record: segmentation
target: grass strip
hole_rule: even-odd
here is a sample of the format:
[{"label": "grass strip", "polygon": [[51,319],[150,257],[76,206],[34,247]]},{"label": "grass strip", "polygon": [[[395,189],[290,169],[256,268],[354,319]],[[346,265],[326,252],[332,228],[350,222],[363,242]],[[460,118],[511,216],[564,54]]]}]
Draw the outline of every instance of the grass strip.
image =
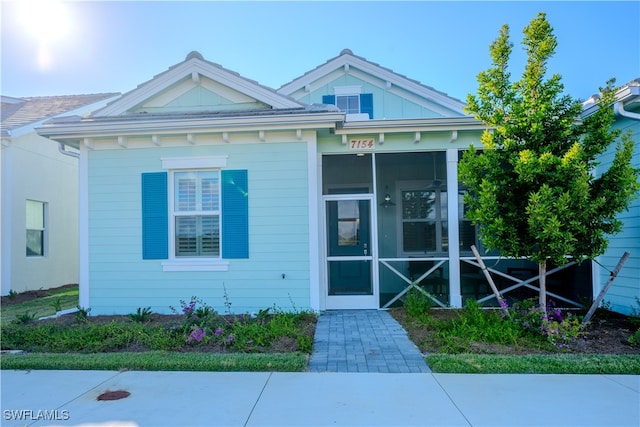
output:
[{"label": "grass strip", "polygon": [[33,315],[35,319],[56,314],[56,305],[61,310],[69,309],[78,306],[78,297],[79,293],[77,285],[74,287],[54,289],[50,291],[51,295],[24,302],[22,303],[3,306],[0,317],[0,321],[3,326],[9,322],[26,313]]},{"label": "grass strip", "polygon": [[63,354],[55,353],[3,354],[0,360],[0,369],[29,370],[130,370],[153,371],[210,371],[214,372],[231,371],[242,372],[246,371],[257,372],[300,372],[307,368],[308,356],[301,353],[256,354],[232,353],[228,354],[206,353],[182,353],[159,351],[150,352],[95,353],[87,354],[67,353]]},{"label": "grass strip", "polygon": [[492,374],[496,373],[511,374],[599,374],[640,375],[640,355],[565,354],[549,355],[501,355],[479,354],[431,354],[426,357],[427,363],[434,373],[483,373]]}]

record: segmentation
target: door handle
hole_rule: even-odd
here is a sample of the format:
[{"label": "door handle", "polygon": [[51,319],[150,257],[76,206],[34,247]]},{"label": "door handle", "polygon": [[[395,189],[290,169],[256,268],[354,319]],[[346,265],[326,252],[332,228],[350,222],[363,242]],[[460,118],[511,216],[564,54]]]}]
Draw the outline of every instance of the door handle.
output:
[{"label": "door handle", "polygon": [[364,242],[364,255],[366,256],[368,253],[367,247],[368,247],[366,242],[365,244]]}]

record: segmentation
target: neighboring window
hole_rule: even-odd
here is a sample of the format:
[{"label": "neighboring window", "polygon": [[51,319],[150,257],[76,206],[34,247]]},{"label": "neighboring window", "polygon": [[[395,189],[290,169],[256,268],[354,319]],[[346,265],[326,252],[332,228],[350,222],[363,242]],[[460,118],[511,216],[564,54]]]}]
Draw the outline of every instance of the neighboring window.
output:
[{"label": "neighboring window", "polygon": [[174,199],[172,215],[174,226],[175,257],[197,257],[220,258],[220,252],[220,172],[216,170],[191,170],[173,172],[174,186]]},{"label": "neighboring window", "polygon": [[440,253],[448,251],[447,206],[447,192],[439,189],[431,190],[401,190],[402,228],[402,245],[403,252],[408,254],[415,253]]},{"label": "neighboring window", "polygon": [[26,202],[26,257],[40,257],[44,256],[45,250],[45,212],[46,204],[43,202],[28,200]]}]

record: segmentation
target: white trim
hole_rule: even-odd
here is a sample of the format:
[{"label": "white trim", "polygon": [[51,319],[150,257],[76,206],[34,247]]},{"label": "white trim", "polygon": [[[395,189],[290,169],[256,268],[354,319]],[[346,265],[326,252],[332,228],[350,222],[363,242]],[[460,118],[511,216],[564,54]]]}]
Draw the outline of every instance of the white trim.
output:
[{"label": "white trim", "polygon": [[209,156],[207,157],[181,157],[161,158],[162,166],[163,169],[187,169],[210,168],[219,168],[226,167],[227,165],[228,156]]},{"label": "white trim", "polygon": [[[218,181],[219,209],[210,215],[217,215],[219,223],[219,252],[218,257],[176,257],[175,240],[176,236],[175,223],[176,214],[175,209],[175,185],[174,187],[175,173],[183,172],[177,169],[168,171],[168,223],[169,227],[168,232],[168,261],[162,261],[163,271],[228,271],[228,262],[223,260],[222,255],[222,249],[223,245],[222,232],[223,227],[222,220],[222,208],[221,169],[214,169],[218,174]],[[180,212],[183,214],[203,215],[200,210],[195,212]],[[226,262],[226,267],[222,265]]]},{"label": "white trim", "polygon": [[194,72],[202,77],[207,78],[275,108],[299,108],[302,104],[257,83],[240,76],[236,73],[232,72],[214,64],[197,58],[190,58],[178,64],[135,89],[125,94],[118,100],[96,112],[95,117],[114,116],[120,115],[141,104],[177,83],[187,76],[191,77]]},{"label": "white trim", "polygon": [[90,308],[90,290],[89,253],[89,225],[88,178],[89,148],[84,145],[80,145],[80,155],[78,163],[79,183],[79,203],[78,207],[79,211],[79,301],[79,307],[86,308]]},{"label": "white trim", "polygon": [[[359,201],[366,200],[370,202],[369,216],[370,238],[370,254],[361,256],[337,256],[329,257],[325,248],[322,258],[323,262],[324,280],[323,289],[326,309],[376,309],[380,307],[379,297],[378,256],[377,225],[374,221],[375,199],[374,194],[354,194],[322,195],[323,222],[322,239],[324,248],[328,247],[326,230],[328,223],[326,217],[326,205],[328,201],[353,200]],[[371,261],[371,295],[328,295],[328,267],[329,261],[359,261],[357,260]]]},{"label": "white trim", "polygon": [[310,308],[315,311],[321,310],[321,294],[322,290],[320,274],[321,250],[320,235],[321,231],[319,215],[319,193],[320,185],[318,177],[318,162],[317,143],[315,133],[308,135],[313,137],[307,139],[307,165],[308,187],[309,243],[309,300]]},{"label": "white trim", "polygon": [[206,259],[208,260],[187,259],[183,260],[175,259],[169,259],[171,260],[161,262],[163,272],[173,272],[196,271],[229,271],[229,261],[221,260],[214,260]]},{"label": "white trim", "polygon": [[449,304],[453,307],[462,307],[460,264],[459,235],[459,217],[458,194],[458,149],[446,149],[448,208],[448,230],[449,252]]},{"label": "white trim", "polygon": [[334,86],[334,94],[337,96],[354,95],[358,95],[362,93],[362,87],[359,85],[353,85],[351,86]]}]

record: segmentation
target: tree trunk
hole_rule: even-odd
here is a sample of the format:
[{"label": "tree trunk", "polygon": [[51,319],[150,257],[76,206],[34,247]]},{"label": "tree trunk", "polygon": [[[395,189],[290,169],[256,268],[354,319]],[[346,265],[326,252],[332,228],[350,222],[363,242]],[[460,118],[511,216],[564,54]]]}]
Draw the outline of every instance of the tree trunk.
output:
[{"label": "tree trunk", "polygon": [[547,297],[546,292],[546,278],[547,262],[546,261],[539,263],[539,306],[542,313],[546,315],[546,301]]}]

